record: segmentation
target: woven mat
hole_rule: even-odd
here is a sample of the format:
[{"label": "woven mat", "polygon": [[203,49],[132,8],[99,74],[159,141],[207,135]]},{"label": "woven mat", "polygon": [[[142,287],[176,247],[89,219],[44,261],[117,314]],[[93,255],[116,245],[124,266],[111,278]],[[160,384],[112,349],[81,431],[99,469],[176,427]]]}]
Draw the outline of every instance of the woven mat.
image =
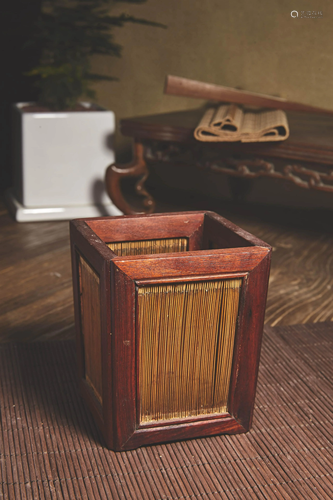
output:
[{"label": "woven mat", "polygon": [[128,452],[114,453],[103,447],[102,439],[89,413],[77,394],[74,344],[68,341],[62,342],[4,345],[0,350],[1,441],[0,446],[0,499],[7,499],[169,499],[191,498],[242,499],[333,499],[332,459],[333,413],[333,362],[332,355],[333,323],[318,323],[313,325],[266,328],[262,353],[253,429],[245,435],[214,437],[148,447]]}]

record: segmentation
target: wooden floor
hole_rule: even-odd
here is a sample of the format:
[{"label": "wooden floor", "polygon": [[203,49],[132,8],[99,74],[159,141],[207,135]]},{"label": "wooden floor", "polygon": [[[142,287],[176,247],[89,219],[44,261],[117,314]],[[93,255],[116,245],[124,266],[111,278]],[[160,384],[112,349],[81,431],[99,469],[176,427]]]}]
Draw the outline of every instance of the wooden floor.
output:
[{"label": "wooden floor", "polygon": [[[333,213],[325,210],[313,211],[258,207],[231,202],[218,205],[205,199],[183,200],[178,199],[172,203],[161,200],[158,205],[158,211],[168,211],[192,209],[214,209],[240,226],[272,245],[274,249],[266,314],[266,324],[273,326],[312,322],[333,321]],[[68,222],[15,223],[1,204],[0,212],[0,341],[72,339],[74,335],[74,326],[68,229]]]},{"label": "wooden floor", "polygon": [[249,433],[232,436],[218,436],[146,447],[131,451],[118,453],[107,450],[90,414],[79,395],[76,386],[75,345],[72,341],[0,345],[0,498],[4,500],[53,500],[61,499],[102,500],[106,499],[159,500],[185,499],[260,500],[331,500],[333,488],[332,461],[333,409],[333,364],[332,323],[319,323],[310,325],[265,328],[253,425]]}]

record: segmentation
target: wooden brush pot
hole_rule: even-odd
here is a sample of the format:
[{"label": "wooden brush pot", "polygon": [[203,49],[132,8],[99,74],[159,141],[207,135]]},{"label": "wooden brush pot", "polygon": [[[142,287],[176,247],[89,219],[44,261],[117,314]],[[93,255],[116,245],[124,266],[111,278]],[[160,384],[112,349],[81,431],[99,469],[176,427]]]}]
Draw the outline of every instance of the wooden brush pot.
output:
[{"label": "wooden brush pot", "polygon": [[79,374],[81,392],[104,436],[107,446],[114,450],[128,450],[144,445],[225,433],[245,433],[251,425],[258,369],[271,254],[271,247],[213,212],[184,212],[178,213],[80,219],[71,222],[71,244]]}]

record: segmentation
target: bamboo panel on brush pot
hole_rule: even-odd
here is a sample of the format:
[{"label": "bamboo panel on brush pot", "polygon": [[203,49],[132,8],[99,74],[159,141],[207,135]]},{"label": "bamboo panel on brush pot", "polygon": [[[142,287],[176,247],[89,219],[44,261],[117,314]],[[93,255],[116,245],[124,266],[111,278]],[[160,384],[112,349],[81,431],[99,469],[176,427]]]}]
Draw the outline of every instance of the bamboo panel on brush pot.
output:
[{"label": "bamboo panel on brush pot", "polygon": [[116,255],[121,256],[164,253],[179,252],[188,251],[188,242],[187,238],[168,238],[166,239],[147,240],[139,241],[115,242],[107,243],[108,246]]},{"label": "bamboo panel on brush pot", "polygon": [[139,380],[141,407],[140,423],[228,412],[227,407],[236,323],[238,314],[241,279],[227,279],[217,281],[191,282],[176,284],[138,287],[138,306],[140,343],[139,354]]},{"label": "bamboo panel on brush pot", "polygon": [[100,282],[99,277],[89,264],[80,256],[79,261],[80,289],[80,311],[82,332],[84,348],[84,355],[85,377],[87,382],[92,389],[98,400],[102,403],[102,374],[101,351],[101,330],[100,297]]}]

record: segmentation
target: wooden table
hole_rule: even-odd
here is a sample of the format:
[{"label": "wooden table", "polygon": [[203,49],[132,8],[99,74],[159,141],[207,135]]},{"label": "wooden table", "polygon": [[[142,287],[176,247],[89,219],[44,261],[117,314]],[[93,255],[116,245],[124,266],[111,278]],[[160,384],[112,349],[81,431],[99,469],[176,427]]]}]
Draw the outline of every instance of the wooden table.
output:
[{"label": "wooden table", "polygon": [[150,212],[154,211],[155,203],[152,197],[145,188],[145,181],[149,174],[149,170],[157,163],[164,164],[166,169],[171,164],[179,166],[189,165],[200,169],[223,173],[228,175],[253,179],[262,176],[288,180],[301,188],[325,191],[333,193],[333,117],[326,115],[287,112],[290,129],[290,136],[286,141],[266,143],[205,143],[196,141],[193,136],[193,132],[205,109],[200,109],[141,117],[130,119],[122,119],[120,127],[123,134],[134,139],[134,161],[127,165],[114,165],[108,168],[106,179],[109,195],[116,206],[126,214],[138,213],[123,196],[120,180],[125,177],[139,177],[136,187],[136,192],[145,198],[143,211]]}]

